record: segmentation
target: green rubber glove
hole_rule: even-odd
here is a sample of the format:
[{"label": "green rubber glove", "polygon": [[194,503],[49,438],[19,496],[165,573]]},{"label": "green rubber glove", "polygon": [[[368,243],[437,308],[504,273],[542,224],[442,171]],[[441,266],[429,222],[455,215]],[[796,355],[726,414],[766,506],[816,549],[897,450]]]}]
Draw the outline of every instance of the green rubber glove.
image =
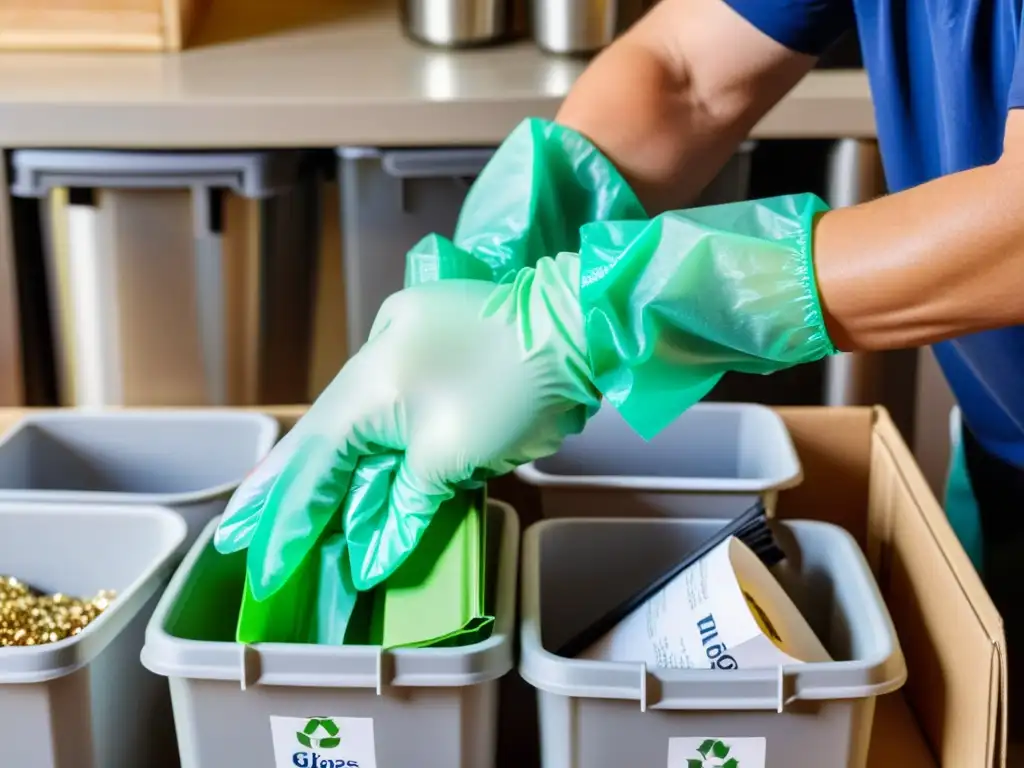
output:
[{"label": "green rubber glove", "polygon": [[641,436],[649,439],[710,392],[726,371],[767,374],[836,353],[825,327],[815,279],[811,249],[813,219],[828,208],[816,196],[807,194],[714,206],[663,214],[647,222],[609,222],[588,224],[582,228],[582,301],[589,357],[596,386]]},{"label": "green rubber glove", "polygon": [[[600,400],[590,381],[579,302],[579,259],[568,254],[519,271],[513,282],[496,285],[488,281],[444,280],[407,289],[389,298],[378,315],[367,344],[351,359],[294,429],[285,436],[232,500],[214,541],[222,553],[248,544],[248,571],[253,597],[263,601],[287,582],[341,508],[354,585],[367,590],[391,574],[414,548],[439,505],[451,498],[456,487],[508,472],[516,466],[555,452],[566,435],[579,432]],[[378,469],[388,474],[387,483],[374,482],[372,477],[352,482],[357,468],[371,475]]]},{"label": "green rubber glove", "polygon": [[[470,189],[453,239],[427,236],[407,256],[406,286],[460,279],[492,282],[399,294],[377,320],[380,338],[356,355],[300,421],[234,494],[215,536],[216,547],[226,553],[248,548],[248,576],[254,599],[264,600],[288,581],[314,548],[331,517],[341,514],[354,585],[365,590],[390,575],[415,546],[439,501],[451,495],[456,477],[502,472],[555,448],[562,433],[582,428],[584,408],[596,403],[596,394],[585,382],[578,303],[565,292],[568,272],[578,268],[566,263],[520,274],[542,257],[579,249],[579,226],[592,221],[646,219],[643,207],[616,169],[590,142],[570,129],[542,120],[527,119],[512,132]],[[391,396],[394,406],[412,383],[445,362],[477,384],[473,392],[454,384],[463,401],[446,400],[436,416],[425,416],[420,406],[402,401],[408,412],[390,415],[422,421],[451,412],[487,415],[470,430],[464,419],[452,417],[451,427],[471,431],[479,443],[474,454],[463,445],[461,460],[447,455],[448,464],[426,472],[421,461],[429,449],[408,443],[415,433],[380,428],[380,406],[370,395]],[[526,304],[505,306],[502,322],[522,335],[509,357],[489,362],[503,346],[490,346],[485,337],[501,325],[496,314],[475,333],[485,291],[492,307],[516,298]],[[378,370],[368,361],[378,354],[405,361]],[[494,283],[514,281],[513,293],[489,295]],[[509,390],[495,375],[541,389]],[[392,321],[407,329],[418,325],[416,335],[389,330]],[[545,305],[540,315],[531,303],[537,299]],[[573,297],[579,277],[572,271]],[[417,402],[430,399],[416,391]],[[531,385],[521,376],[536,375]],[[427,435],[443,428],[434,423]],[[552,314],[557,305],[565,318]],[[567,340],[555,346],[555,335]],[[401,382],[387,378],[401,373]]]},{"label": "green rubber glove", "polygon": [[513,279],[521,268],[535,265],[539,258],[579,250],[580,227],[591,222],[635,220],[644,221],[648,218],[635,194],[612,163],[584,137],[569,128],[541,119],[526,119],[508,136],[471,188],[464,202],[452,241],[436,234],[426,236],[407,256],[405,286],[438,280],[465,278],[503,282]]},{"label": "green rubber glove", "polygon": [[[276,592],[296,571],[340,506],[355,587],[368,589],[392,573],[415,547],[435,510],[459,488],[556,451],[564,436],[580,431],[602,392],[637,431],[648,438],[705,395],[727,370],[769,373],[835,352],[823,323],[810,252],[813,217],[826,208],[816,197],[804,195],[676,212],[643,222],[628,187],[612,185],[620,204],[581,206],[565,202],[603,194],[601,188],[567,180],[564,197],[529,168],[611,168],[593,149],[578,163],[516,163],[499,151],[493,167],[534,180],[533,194],[502,207],[510,193],[485,169],[466,206],[483,205],[489,188],[495,204],[491,229],[460,221],[455,241],[427,237],[410,256],[406,288],[383,307],[370,340],[232,499],[214,541],[223,553],[249,546],[248,575],[257,600]],[[573,230],[549,228],[545,205],[577,215],[608,216],[625,209],[626,219],[584,223],[575,254],[539,260],[532,248],[559,246]],[[534,147],[561,133],[529,123],[508,144]],[[552,153],[569,155],[564,143],[552,142]],[[568,132],[573,148],[589,146]]]}]

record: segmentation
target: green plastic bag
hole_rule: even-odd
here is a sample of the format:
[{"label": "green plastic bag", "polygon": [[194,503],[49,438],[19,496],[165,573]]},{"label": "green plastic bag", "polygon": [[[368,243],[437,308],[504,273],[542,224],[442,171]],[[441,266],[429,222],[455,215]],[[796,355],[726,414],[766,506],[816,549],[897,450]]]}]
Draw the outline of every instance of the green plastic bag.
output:
[{"label": "green plastic bag", "polygon": [[280,590],[263,602],[256,601],[247,577],[235,640],[242,643],[272,642],[338,645],[353,641],[347,635],[351,619],[360,595],[353,587],[346,555],[346,542],[342,533],[332,533],[312,550],[299,568]]}]

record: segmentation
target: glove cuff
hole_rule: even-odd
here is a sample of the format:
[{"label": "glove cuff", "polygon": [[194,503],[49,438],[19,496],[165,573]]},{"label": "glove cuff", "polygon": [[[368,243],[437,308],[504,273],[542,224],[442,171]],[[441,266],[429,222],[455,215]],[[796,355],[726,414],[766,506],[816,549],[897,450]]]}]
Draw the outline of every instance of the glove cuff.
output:
[{"label": "glove cuff", "polygon": [[816,216],[829,208],[814,195],[798,195],[666,213],[648,222],[609,222],[587,225],[582,230],[581,267],[581,300],[589,357],[596,386],[642,437],[650,438],[711,391],[726,371],[765,374],[834,354],[836,350],[826,330],[813,268],[812,229]]}]

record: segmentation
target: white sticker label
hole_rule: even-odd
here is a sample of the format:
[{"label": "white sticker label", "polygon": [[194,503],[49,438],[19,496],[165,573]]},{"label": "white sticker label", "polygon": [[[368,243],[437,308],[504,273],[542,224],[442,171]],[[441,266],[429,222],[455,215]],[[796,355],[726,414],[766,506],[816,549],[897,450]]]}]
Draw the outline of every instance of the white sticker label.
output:
[{"label": "white sticker label", "polygon": [[739,738],[717,737],[691,738],[669,738],[668,761],[668,768],[766,768],[766,738]]},{"label": "white sticker label", "polygon": [[372,718],[360,718],[313,716],[305,718],[270,716],[276,768],[376,768],[373,722]]},{"label": "white sticker label", "polygon": [[684,571],[581,654],[579,658],[635,662],[668,669],[707,668],[726,670],[780,667],[803,662],[826,662],[831,658],[795,605],[757,555],[737,538],[730,537]]}]

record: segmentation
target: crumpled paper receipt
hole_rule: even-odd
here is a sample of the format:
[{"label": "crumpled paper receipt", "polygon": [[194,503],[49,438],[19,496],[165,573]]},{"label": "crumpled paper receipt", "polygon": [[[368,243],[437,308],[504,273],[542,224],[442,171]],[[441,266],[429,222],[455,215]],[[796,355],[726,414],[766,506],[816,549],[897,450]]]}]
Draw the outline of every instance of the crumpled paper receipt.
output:
[{"label": "crumpled paper receipt", "polygon": [[638,662],[660,668],[750,669],[832,661],[830,656],[798,609],[769,570],[749,547],[736,537],[730,537],[674,579],[578,657],[583,659]]}]

